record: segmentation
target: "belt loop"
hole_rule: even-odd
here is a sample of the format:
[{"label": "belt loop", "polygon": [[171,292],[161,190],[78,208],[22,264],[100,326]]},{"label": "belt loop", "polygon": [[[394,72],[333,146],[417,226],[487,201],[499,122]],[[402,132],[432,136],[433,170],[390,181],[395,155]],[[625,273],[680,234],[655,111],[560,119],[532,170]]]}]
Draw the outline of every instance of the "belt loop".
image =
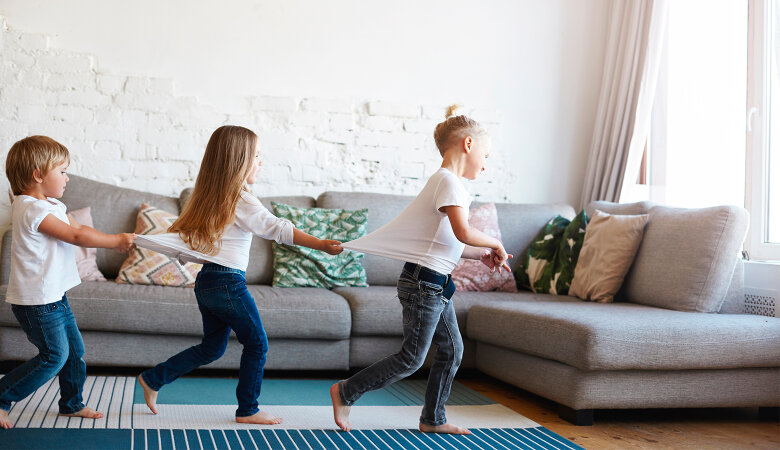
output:
[{"label": "belt loop", "polygon": [[417,279],[419,278],[419,274],[422,266],[416,263],[414,273],[414,278]]}]

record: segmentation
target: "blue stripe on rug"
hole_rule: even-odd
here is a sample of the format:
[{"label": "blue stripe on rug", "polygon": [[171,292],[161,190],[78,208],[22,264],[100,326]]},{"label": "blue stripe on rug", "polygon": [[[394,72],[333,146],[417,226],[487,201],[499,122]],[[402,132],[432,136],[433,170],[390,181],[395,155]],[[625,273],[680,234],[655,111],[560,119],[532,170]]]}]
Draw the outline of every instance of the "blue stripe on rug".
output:
[{"label": "blue stripe on rug", "polygon": [[129,448],[143,450],[203,449],[226,450],[241,449],[246,450],[257,449],[411,449],[429,450],[442,449],[583,449],[572,442],[542,427],[527,429],[473,429],[471,435],[462,436],[429,434],[407,429],[357,430],[347,433],[334,430],[258,429],[246,430],[192,430],[148,429],[144,430],[78,429],[13,429],[0,431],[0,449],[14,449],[45,448],[54,450],[63,449],[112,449]]},{"label": "blue stripe on rug", "polygon": [[[238,380],[225,378],[181,378],[160,390],[157,400],[158,404],[199,405],[237,405],[235,391]],[[334,380],[302,380],[264,379],[259,400],[266,405],[327,406],[331,404],[329,389]],[[423,406],[427,380],[403,380],[394,384],[375,391],[367,392],[356,404],[362,406]],[[489,405],[497,402],[455,381],[447,405]],[[134,404],[144,404],[143,392],[137,382],[133,400]]]}]

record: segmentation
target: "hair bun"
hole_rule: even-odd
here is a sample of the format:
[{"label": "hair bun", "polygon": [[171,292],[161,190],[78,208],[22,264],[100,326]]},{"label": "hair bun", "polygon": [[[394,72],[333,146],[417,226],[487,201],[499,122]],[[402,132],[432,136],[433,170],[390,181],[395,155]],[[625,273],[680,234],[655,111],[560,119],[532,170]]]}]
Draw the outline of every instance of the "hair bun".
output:
[{"label": "hair bun", "polygon": [[460,104],[453,104],[449,106],[448,106],[445,113],[445,119],[459,115],[461,115],[457,112],[463,108]]}]

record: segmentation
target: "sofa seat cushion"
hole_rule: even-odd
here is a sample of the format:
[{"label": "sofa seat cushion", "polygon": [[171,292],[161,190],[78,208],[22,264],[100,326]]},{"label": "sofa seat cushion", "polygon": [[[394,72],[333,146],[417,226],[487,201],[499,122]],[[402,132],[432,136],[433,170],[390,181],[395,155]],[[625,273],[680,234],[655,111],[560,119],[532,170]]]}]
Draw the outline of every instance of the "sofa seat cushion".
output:
[{"label": "sofa seat cushion", "polygon": [[[372,286],[367,288],[353,287],[340,287],[332,290],[344,297],[349,303],[352,313],[352,335],[357,336],[401,336],[403,332],[402,321],[402,308],[398,300],[396,287],[387,286]],[[500,292],[456,292],[452,299],[454,306],[461,334],[465,336],[468,310],[474,305],[494,301],[507,301],[523,294]]]},{"label": "sofa seat cushion", "polygon": [[[80,330],[106,331],[149,334],[202,336],[202,321],[193,289],[161,286],[123,285],[109,282],[84,282],[66,293]],[[267,334],[269,338],[312,339],[347,339],[350,335],[350,312],[348,303],[340,296],[324,289],[308,288],[275,288],[259,285],[248,285],[249,292],[254,298]],[[0,290],[0,325],[18,326],[9,304],[5,302],[5,285]]]},{"label": "sofa seat cushion", "polygon": [[468,315],[468,337],[478,341],[564,363],[582,370],[634,370],[725,369],[747,367],[780,367],[780,319],[753,315],[713,314],[676,311],[628,303],[605,304],[567,301],[553,295],[531,301],[492,302],[473,306]]}]

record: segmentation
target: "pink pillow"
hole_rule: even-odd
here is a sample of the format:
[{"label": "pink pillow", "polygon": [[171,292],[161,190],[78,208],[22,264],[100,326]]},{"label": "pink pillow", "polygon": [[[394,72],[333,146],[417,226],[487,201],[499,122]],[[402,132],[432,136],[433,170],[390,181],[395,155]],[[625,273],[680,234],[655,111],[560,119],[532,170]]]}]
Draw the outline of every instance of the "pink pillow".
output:
[{"label": "pink pillow", "polygon": [[[80,278],[84,281],[107,281],[98,268],[96,260],[96,249],[74,246],[74,252]],[[93,221],[91,215],[91,211],[90,207],[86,207],[68,213],[69,218],[82,225],[93,227]]]},{"label": "pink pillow", "polygon": [[[459,291],[492,291],[517,292],[517,287],[513,274],[509,271],[493,272],[478,260],[461,259],[452,273],[452,279]],[[485,233],[490,236],[501,240],[496,207],[494,203],[490,203],[469,211],[469,225]]]}]

